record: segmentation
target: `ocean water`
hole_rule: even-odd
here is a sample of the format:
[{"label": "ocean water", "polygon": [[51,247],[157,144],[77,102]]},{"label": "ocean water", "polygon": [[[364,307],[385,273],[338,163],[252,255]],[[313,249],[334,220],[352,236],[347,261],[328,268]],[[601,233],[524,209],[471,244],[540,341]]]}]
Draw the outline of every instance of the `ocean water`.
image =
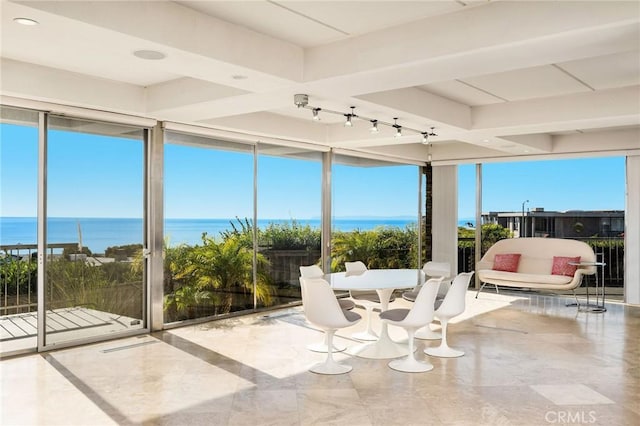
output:
[{"label": "ocean water", "polygon": [[[48,223],[48,243],[78,243],[81,235],[83,246],[87,247],[94,253],[103,253],[107,247],[141,243],[143,238],[142,220],[126,218],[49,218]],[[165,224],[165,236],[172,247],[181,243],[192,244],[200,243],[202,233],[207,232],[210,236],[219,237],[221,232],[232,229],[231,223],[238,225],[237,219],[166,219]],[[28,244],[35,245],[37,241],[37,223],[35,217],[0,217],[0,245]],[[341,231],[368,230],[381,226],[404,227],[416,220],[404,219],[367,219],[333,219],[333,228]],[[320,219],[296,220],[300,224],[320,228]],[[290,220],[272,220],[258,220],[258,226],[264,228],[270,223],[286,223]]]}]

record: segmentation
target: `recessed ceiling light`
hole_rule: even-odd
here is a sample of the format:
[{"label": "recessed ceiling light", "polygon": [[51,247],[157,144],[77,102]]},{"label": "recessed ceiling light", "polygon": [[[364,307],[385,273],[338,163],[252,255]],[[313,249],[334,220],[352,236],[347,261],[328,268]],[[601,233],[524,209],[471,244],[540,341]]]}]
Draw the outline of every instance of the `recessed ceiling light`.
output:
[{"label": "recessed ceiling light", "polygon": [[237,80],[244,80],[248,78],[248,76],[239,74],[235,74],[237,75],[232,75],[232,79]]},{"label": "recessed ceiling light", "polygon": [[484,144],[485,143],[489,142],[489,140],[487,139],[483,139]]},{"label": "recessed ceiling light", "polygon": [[166,58],[165,54],[161,52],[150,50],[138,50],[133,52],[134,56],[135,56],[142,59],[149,60],[160,60]]},{"label": "recessed ceiling light", "polygon": [[29,26],[34,26],[39,24],[39,22],[35,20],[29,18],[21,17],[16,17],[18,18],[14,18],[13,21],[19,24]]}]

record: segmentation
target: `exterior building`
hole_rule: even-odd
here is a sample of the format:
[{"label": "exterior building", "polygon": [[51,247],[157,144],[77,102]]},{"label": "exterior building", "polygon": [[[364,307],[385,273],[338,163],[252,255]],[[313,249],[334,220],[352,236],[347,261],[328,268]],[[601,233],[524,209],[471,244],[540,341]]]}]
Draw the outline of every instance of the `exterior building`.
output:
[{"label": "exterior building", "polygon": [[482,224],[492,223],[498,224],[512,231],[515,237],[542,237],[565,238],[612,237],[624,237],[625,214],[624,210],[590,210],[546,211],[541,206],[524,212],[502,212],[490,212],[482,214]]}]

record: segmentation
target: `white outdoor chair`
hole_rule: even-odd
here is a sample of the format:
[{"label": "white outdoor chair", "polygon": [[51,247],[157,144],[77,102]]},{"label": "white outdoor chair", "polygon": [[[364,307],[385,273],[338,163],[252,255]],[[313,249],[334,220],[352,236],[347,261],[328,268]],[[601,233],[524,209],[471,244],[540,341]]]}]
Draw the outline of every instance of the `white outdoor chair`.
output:
[{"label": "white outdoor chair", "polygon": [[[354,333],[352,337],[359,340],[368,341],[374,341],[378,340],[378,336],[372,327],[372,317],[374,308],[380,306],[380,299],[378,293],[375,291],[362,291],[352,290],[350,293],[351,298],[358,304],[365,308],[366,316],[366,331],[362,332]],[[361,261],[355,261],[353,262],[345,262],[345,268],[347,273],[360,272],[364,272],[369,268]],[[393,295],[389,302],[394,300]]]},{"label": "white outdoor chair", "polygon": [[[308,278],[322,278],[324,274],[321,268],[316,265],[312,265],[308,266],[299,266],[301,277],[300,276],[301,292],[304,291],[303,279]],[[325,334],[322,342],[307,345],[307,349],[316,352],[324,353],[328,351],[327,344],[327,335]],[[338,302],[342,309],[346,309],[349,310],[355,308],[355,303],[348,299],[338,299]],[[333,348],[333,352],[340,352],[346,350],[346,346],[340,344],[334,343]]]},{"label": "white outdoor chair", "polygon": [[[434,305],[436,310],[438,309],[444,298],[450,285],[451,268],[449,262],[438,262],[430,261],[425,263],[422,269],[423,273],[428,277],[442,277],[446,280],[441,285],[436,297],[436,300]],[[438,340],[442,338],[441,332],[432,330],[430,323],[416,332],[414,336],[418,339],[427,340]],[[405,292],[402,297],[409,301],[412,293],[412,292]]]},{"label": "white outdoor chair", "polygon": [[405,308],[386,310],[379,315],[381,319],[391,325],[402,327],[408,332],[409,353],[406,357],[389,362],[389,367],[395,370],[406,372],[425,372],[433,369],[433,365],[427,362],[419,361],[415,358],[415,348],[414,337],[415,331],[428,324],[433,320],[434,312],[434,302],[440,284],[444,277],[429,279],[421,288],[414,304],[410,310]]},{"label": "white outdoor chair", "polygon": [[470,280],[474,273],[473,271],[468,273],[460,273],[453,281],[452,285],[439,308],[435,312],[434,316],[439,319],[442,327],[442,340],[440,346],[433,348],[427,348],[423,351],[429,355],[439,357],[459,357],[465,354],[463,351],[453,349],[448,346],[447,341],[447,326],[449,321],[453,318],[463,313],[465,309],[465,303],[466,295]]},{"label": "white outdoor chair", "polygon": [[357,313],[341,309],[335,296],[328,282],[321,278],[303,278],[302,283],[303,289],[302,293],[305,316],[309,322],[324,330],[327,336],[327,357],[325,362],[317,364],[311,367],[309,371],[321,374],[342,374],[351,371],[351,366],[338,363],[333,359],[333,338],[336,331],[341,328],[348,327],[357,323],[362,317]]}]

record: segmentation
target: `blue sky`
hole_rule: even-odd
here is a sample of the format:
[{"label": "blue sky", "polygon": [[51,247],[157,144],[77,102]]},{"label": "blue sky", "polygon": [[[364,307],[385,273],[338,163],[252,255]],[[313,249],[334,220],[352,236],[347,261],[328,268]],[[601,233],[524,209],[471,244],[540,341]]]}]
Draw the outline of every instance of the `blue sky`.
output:
[{"label": "blue sky", "polygon": [[[525,205],[525,210],[540,207],[550,211],[581,210],[624,210],[625,196],[625,157],[605,157],[570,160],[549,160],[540,162],[494,163],[484,164],[482,168],[483,188],[483,211],[521,211],[523,202],[530,200]],[[475,165],[465,165],[459,168],[459,218],[475,217]]]},{"label": "blue sky", "polygon": [[[143,153],[141,143],[133,140],[55,131],[50,134],[48,209],[50,216],[90,217],[142,217],[142,195]],[[571,210],[624,209],[625,161],[620,157],[535,162],[493,163],[483,165],[483,211],[520,211],[523,201],[529,200],[525,208],[543,207],[547,210]],[[224,152],[167,144],[165,151],[165,216],[169,218],[223,218],[252,216],[253,161],[250,154],[241,152]],[[415,166],[375,167],[354,167],[335,165],[333,172],[334,216],[415,216],[417,209],[417,172]],[[320,212],[320,163],[261,156],[259,162],[259,214],[261,218],[305,219],[318,217]],[[36,216],[37,151],[37,133],[35,129],[4,124],[0,126],[0,216]],[[459,219],[472,218],[475,214],[475,165],[464,165],[459,168]]]}]

